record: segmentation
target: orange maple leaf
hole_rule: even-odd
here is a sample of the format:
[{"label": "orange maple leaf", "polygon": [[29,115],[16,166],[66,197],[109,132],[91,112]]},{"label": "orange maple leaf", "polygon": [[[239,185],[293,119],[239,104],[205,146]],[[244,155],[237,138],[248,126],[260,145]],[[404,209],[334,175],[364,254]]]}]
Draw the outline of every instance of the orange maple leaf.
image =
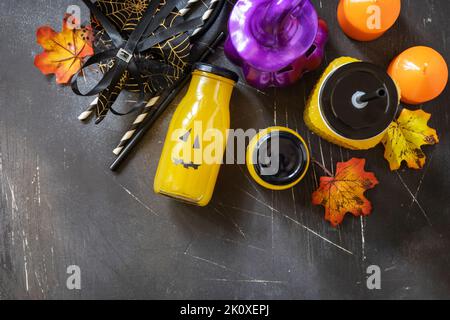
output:
[{"label": "orange maple leaf", "polygon": [[364,196],[365,191],[373,188],[379,183],[374,174],[364,170],[365,163],[365,159],[354,158],[344,163],[337,163],[336,173],[334,177],[320,177],[320,188],[312,194],[312,201],[314,205],[321,205],[325,207],[325,219],[331,222],[332,225],[336,227],[343,221],[344,217],[347,212],[351,213],[355,216],[368,215],[371,213],[372,207],[371,203]]},{"label": "orange maple leaf", "polygon": [[37,41],[45,51],[35,57],[34,64],[44,75],[55,74],[57,83],[62,84],[67,84],[73,76],[81,69],[84,59],[88,56],[92,56],[94,52],[92,45],[92,35],[89,28],[77,29],[70,28],[67,22],[70,15],[66,15],[63,21],[62,31],[58,33],[48,26],[43,26],[37,29]]}]

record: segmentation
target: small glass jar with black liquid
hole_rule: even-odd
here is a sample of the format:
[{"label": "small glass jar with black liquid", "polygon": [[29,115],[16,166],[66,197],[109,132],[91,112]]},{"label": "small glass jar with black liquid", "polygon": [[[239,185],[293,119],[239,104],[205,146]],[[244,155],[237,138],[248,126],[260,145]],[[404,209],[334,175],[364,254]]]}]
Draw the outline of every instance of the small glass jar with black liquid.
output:
[{"label": "small glass jar with black liquid", "polygon": [[302,181],[308,170],[310,163],[310,154],[306,144],[302,137],[296,132],[288,128],[282,127],[270,127],[258,133],[250,142],[247,148],[247,152],[246,161],[248,170],[253,179],[260,185],[268,189],[275,190],[284,190],[292,188]]}]

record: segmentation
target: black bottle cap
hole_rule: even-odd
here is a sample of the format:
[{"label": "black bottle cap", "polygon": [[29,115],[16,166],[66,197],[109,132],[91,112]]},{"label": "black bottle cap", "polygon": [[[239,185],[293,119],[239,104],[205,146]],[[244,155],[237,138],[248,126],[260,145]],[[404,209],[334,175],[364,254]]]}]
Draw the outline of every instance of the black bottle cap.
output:
[{"label": "black bottle cap", "polygon": [[225,68],[220,67],[206,63],[198,62],[199,63],[195,63],[193,68],[194,70],[198,70],[210,73],[229,79],[235,82],[238,82],[239,78],[239,76],[234,72]]},{"label": "black bottle cap", "polygon": [[[399,100],[397,88],[394,82],[384,69],[371,63],[361,62],[355,62],[344,65],[333,72],[325,82],[321,89],[321,93],[319,99],[321,112],[327,124],[338,134],[346,138],[358,140],[362,140],[374,137],[381,133],[388,128],[394,119],[399,106],[398,101]],[[369,101],[364,102],[359,99],[371,96]],[[373,97],[376,92],[380,93],[378,98]]]},{"label": "black bottle cap", "polygon": [[[256,160],[254,166],[256,172],[262,180],[272,185],[279,186],[284,186],[296,182],[304,173],[307,168],[309,162],[307,149],[302,140],[293,134],[287,131],[273,131],[260,138],[254,150],[254,159]],[[270,154],[271,150],[271,144],[274,138],[279,139],[279,160],[277,173],[273,174],[263,174],[265,171],[271,164],[260,163],[260,154],[261,152],[269,158],[275,158]]]}]

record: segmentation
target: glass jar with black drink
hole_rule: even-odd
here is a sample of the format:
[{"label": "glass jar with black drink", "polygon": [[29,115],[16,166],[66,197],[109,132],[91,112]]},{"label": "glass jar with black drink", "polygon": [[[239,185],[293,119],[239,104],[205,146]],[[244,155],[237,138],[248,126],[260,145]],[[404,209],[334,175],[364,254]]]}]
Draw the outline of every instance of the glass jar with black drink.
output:
[{"label": "glass jar with black drink", "polygon": [[399,105],[400,93],[396,84],[383,68],[371,63],[363,62],[353,58],[343,57],[335,60],[328,66],[315,88],[307,104],[304,117],[306,123],[310,129],[326,140],[349,149],[363,150],[372,148],[379,144],[388,128],[396,116]]}]

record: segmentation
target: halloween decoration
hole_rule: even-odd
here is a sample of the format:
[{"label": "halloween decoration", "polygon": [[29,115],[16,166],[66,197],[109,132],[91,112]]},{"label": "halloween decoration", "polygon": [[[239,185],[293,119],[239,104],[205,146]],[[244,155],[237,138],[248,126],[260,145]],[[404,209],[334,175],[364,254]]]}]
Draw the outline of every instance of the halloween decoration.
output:
[{"label": "halloween decoration", "polygon": [[346,163],[338,162],[336,168],[336,173],[333,177],[329,176],[320,178],[320,185],[318,190],[313,193],[312,198],[313,205],[322,205],[325,209],[325,219],[330,222],[335,227],[342,223],[344,217],[347,212],[351,213],[355,216],[366,216],[370,214],[372,210],[372,205],[364,196],[365,191],[374,188],[379,182],[373,173],[364,171],[366,161],[362,159],[353,158]]},{"label": "halloween decoration", "polygon": [[[133,134],[129,141],[119,154],[115,161],[111,164],[110,169],[112,171],[118,170],[120,166],[149,129],[150,129],[153,124],[165,110],[171,102],[181,91],[189,81],[190,77],[190,73],[186,74],[170,87],[164,91],[158,99],[157,107],[151,109],[148,115],[143,119],[142,124]],[[205,48],[198,61],[204,61],[210,53],[214,51],[217,46],[221,43],[224,38],[224,34],[222,31],[218,36],[209,43],[199,44]],[[221,16],[226,17],[223,14]]]},{"label": "halloween decoration", "polygon": [[[98,124],[110,113],[121,115],[137,112],[136,117],[113,151],[117,157],[109,169],[115,172],[153,124],[191,79],[189,88],[172,118],[154,180],[154,192],[203,207],[211,201],[226,147],[230,117],[229,105],[234,86],[239,79],[235,72],[203,62],[225,37],[223,30],[229,17],[223,0],[82,0],[91,12],[91,26],[79,29],[69,28],[66,15],[60,34],[48,27],[38,28],[37,38],[44,51],[35,58],[35,65],[45,74],[55,74],[57,83],[70,83],[77,95],[96,97],[78,117],[85,122],[95,115]],[[399,170],[404,160],[410,168],[421,169],[427,160],[421,146],[439,143],[436,131],[427,125],[431,115],[421,110],[413,111],[404,108],[396,121],[400,98],[406,103],[419,104],[435,98],[442,93],[448,83],[448,67],[443,57],[433,49],[426,47],[414,47],[403,52],[391,63],[388,72],[372,64],[348,57],[337,58],[328,66],[314,89],[305,108],[304,118],[308,127],[324,139],[349,149],[362,150],[369,149],[382,142],[391,170]],[[316,69],[322,61],[328,36],[327,24],[319,18],[310,0],[237,0],[228,23],[229,35],[224,46],[226,56],[241,68],[248,83],[258,88],[287,86],[300,79],[304,73]],[[276,126],[263,130],[253,138],[247,148],[246,163],[251,177],[260,185],[271,190],[286,190],[299,184],[304,178],[312,161],[320,166],[328,176],[320,178],[320,185],[312,196],[312,203],[325,207],[325,219],[338,227],[348,212],[356,216],[370,215],[373,206],[363,193],[379,184],[373,173],[365,171],[365,160],[354,158],[344,163],[337,163],[335,175],[312,158],[304,139],[294,130]],[[394,24],[400,14],[400,0],[340,0],[337,19],[345,33],[354,39],[366,41],[378,38]],[[128,111],[119,111],[113,107],[122,90],[139,93],[137,103]],[[101,78],[92,88],[84,90],[78,78],[95,65],[99,67]]]},{"label": "halloween decoration", "polygon": [[419,46],[410,48],[402,53],[391,62],[388,71],[389,75],[396,81],[401,89],[402,98],[402,102],[415,105],[424,103],[432,100],[439,96],[444,90],[448,81],[448,67],[446,62],[442,55],[430,47]]},{"label": "halloween decoration", "polygon": [[372,148],[381,142],[389,126],[395,118],[398,108],[400,95],[395,83],[383,69],[373,64],[364,62],[348,57],[342,57],[333,61],[327,68],[313,91],[305,109],[304,119],[310,129],[325,139],[338,145],[351,149],[363,150]]},{"label": "halloween decoration", "polygon": [[[211,24],[223,8],[224,1],[208,1],[199,3],[200,7],[187,9],[182,16],[179,12],[187,6],[188,0],[176,0],[144,1],[127,0],[123,1],[113,0],[99,0],[93,3],[89,0],[83,0],[90,10],[92,15],[92,22],[95,38],[95,55],[84,64],[83,69],[97,63],[104,73],[103,78],[92,88],[82,93],[78,87],[77,76],[72,80],[72,88],[76,94],[89,96],[98,94],[98,99],[95,110],[96,123],[101,122],[110,110],[114,114],[121,115],[143,109],[150,99],[169,87],[186,72],[186,67],[193,61],[189,59],[194,43]],[[118,112],[112,106],[122,90],[139,92],[138,102],[127,112]],[[147,101],[146,95],[151,96]]]},{"label": "halloween decoration", "polygon": [[421,110],[412,111],[407,109],[403,109],[398,120],[392,123],[382,141],[385,148],[385,157],[389,164],[391,170],[398,170],[404,160],[409,168],[418,169],[422,169],[426,160],[426,156],[420,147],[424,145],[433,145],[439,143],[439,139],[435,130],[426,126],[431,116],[431,115]]},{"label": "halloween decoration", "polygon": [[[150,99],[146,105],[138,115],[128,130],[123,136],[119,144],[113,151],[114,154],[119,155],[124,148],[138,130],[139,128],[144,122],[147,117],[156,106],[161,97],[162,92],[160,94]],[[198,39],[206,30],[210,30],[213,23],[217,25],[216,21],[218,20],[220,13],[226,11],[223,4],[223,1],[219,0],[211,0],[209,6],[204,8],[208,9],[203,13],[202,18],[204,24],[193,31],[191,36]],[[204,6],[208,3],[198,0],[189,0],[185,8],[180,10],[180,14],[184,17],[189,13],[195,10],[198,5]],[[189,60],[191,64],[196,61],[202,61],[198,59],[199,54],[195,48],[190,53]],[[206,43],[203,41],[208,41],[208,35],[200,39],[199,43]],[[191,72],[185,71],[185,76]],[[216,32],[213,29],[212,33]]]},{"label": "halloween decoration", "polygon": [[401,8],[401,0],[360,0],[356,1],[352,0],[340,0],[338,7],[337,14],[339,24],[345,34],[352,39],[362,41],[371,41],[380,37],[395,24],[400,14]]},{"label": "halloween decoration", "polygon": [[303,179],[309,168],[310,158],[309,152],[306,144],[302,137],[296,132],[288,128],[280,127],[272,127],[262,131],[251,140],[247,149],[247,169],[254,180],[263,187],[273,190],[284,190],[292,188],[296,185]]},{"label": "halloween decoration", "polygon": [[154,185],[155,192],[201,206],[206,206],[211,199],[221,164],[227,140],[227,130],[230,124],[229,103],[234,85],[238,80],[238,76],[229,70],[202,63],[195,64],[190,86],[185,96],[178,107],[172,118],[156,174]]},{"label": "halloween decoration", "polygon": [[325,22],[318,19],[317,13],[309,0],[239,0],[234,7],[228,23],[229,35],[225,45],[225,53],[231,61],[242,67],[246,80],[251,85],[261,89],[271,86],[286,86],[294,83],[306,72],[316,69],[320,64],[324,55],[324,49],[328,36],[328,30]]},{"label": "halloween decoration", "polygon": [[43,26],[37,29],[37,42],[43,47],[44,52],[36,56],[34,63],[37,68],[45,75],[51,74],[55,74],[57,84],[67,84],[75,73],[79,71],[86,57],[93,55],[92,40],[92,33],[89,28],[75,29],[71,28],[68,24],[68,19],[71,15],[66,15],[63,20],[62,31],[58,33],[48,26]]}]

